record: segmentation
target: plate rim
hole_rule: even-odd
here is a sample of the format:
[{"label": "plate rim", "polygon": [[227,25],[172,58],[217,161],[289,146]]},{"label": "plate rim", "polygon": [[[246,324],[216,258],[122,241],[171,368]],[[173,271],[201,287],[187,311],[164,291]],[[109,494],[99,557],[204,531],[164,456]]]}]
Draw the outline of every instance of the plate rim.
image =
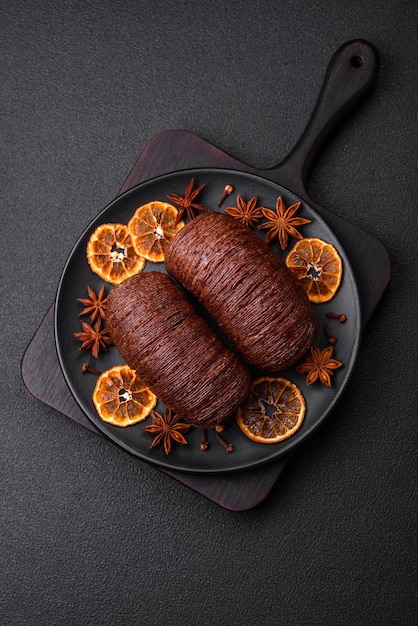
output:
[{"label": "plate rim", "polygon": [[[215,475],[229,474],[247,470],[255,469],[273,462],[282,461],[299,448],[321,427],[340,399],[352,376],[358,358],[362,332],[362,308],[357,281],[351,262],[340,239],[326,220],[309,202],[287,187],[277,182],[259,174],[232,168],[214,167],[197,167],[176,170],[142,181],[115,197],[92,218],[76,240],[65,262],[56,291],[53,326],[54,326],[54,341],[59,364],[66,383],[73,397],[86,417],[103,436],[121,449],[159,469],[178,472],[186,474]],[[99,417],[93,419],[92,415],[86,409],[68,374],[64,361],[64,356],[60,348],[58,327],[60,310],[59,305],[63,283],[66,277],[67,271],[82,241],[88,232],[104,214],[120,203],[149,185],[156,184],[160,181],[184,175],[197,176],[198,173],[212,173],[228,175],[237,175],[276,187],[299,199],[332,234],[344,263],[344,268],[348,267],[352,278],[355,303],[355,308],[358,312],[358,318],[355,329],[356,333],[352,348],[352,359],[349,370],[336,395],[325,410],[321,413],[321,417],[302,436],[290,443],[290,449],[280,450],[274,456],[248,463],[235,464],[231,467],[219,468],[195,468],[170,462],[169,457],[161,459],[148,456],[125,442],[121,442],[115,438],[106,430],[106,426]]]}]

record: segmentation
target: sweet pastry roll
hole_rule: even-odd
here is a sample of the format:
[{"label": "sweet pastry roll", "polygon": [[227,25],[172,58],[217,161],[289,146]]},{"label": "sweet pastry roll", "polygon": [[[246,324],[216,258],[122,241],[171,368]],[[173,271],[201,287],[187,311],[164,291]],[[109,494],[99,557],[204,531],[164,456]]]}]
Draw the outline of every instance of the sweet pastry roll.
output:
[{"label": "sweet pastry roll", "polygon": [[141,273],[127,279],[111,291],[108,298],[106,315],[107,325],[112,341],[127,364],[134,369],[160,400],[168,406],[183,419],[196,426],[210,427],[223,422],[234,413],[250,391],[250,374],[239,358],[221,340],[178,287],[170,276],[161,272],[150,271]]},{"label": "sweet pastry roll", "polygon": [[317,324],[306,292],[281,258],[255,233],[229,216],[216,212],[201,215],[190,221],[172,240],[166,250],[165,259],[167,271],[179,281],[204,307],[213,318],[239,354],[249,363],[261,369],[273,372],[285,369],[297,362],[307,351],[313,343],[317,330]]}]

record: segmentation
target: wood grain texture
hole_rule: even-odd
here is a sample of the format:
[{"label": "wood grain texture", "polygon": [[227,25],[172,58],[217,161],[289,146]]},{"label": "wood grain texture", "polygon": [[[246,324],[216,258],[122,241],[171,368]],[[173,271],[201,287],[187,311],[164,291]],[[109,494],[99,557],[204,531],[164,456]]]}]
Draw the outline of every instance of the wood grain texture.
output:
[{"label": "wood grain texture", "polygon": [[[22,360],[22,377],[28,391],[37,399],[96,434],[100,434],[80,409],[69,390],[61,371],[55,349],[54,334],[54,305],[51,306],[41,324],[27,348]],[[267,466],[228,475],[196,475],[157,469],[215,503],[228,510],[237,511],[247,510],[256,506],[266,498],[286,465],[287,459],[278,461]]]},{"label": "wood grain texture", "polygon": [[[362,308],[363,327],[372,315],[389,282],[391,269],[390,259],[384,246],[374,237],[313,202],[306,191],[306,182],[313,161],[337,127],[372,87],[378,72],[378,57],[374,48],[362,40],[356,40],[342,45],[331,60],[315,108],[302,136],[288,156],[276,168],[258,169],[240,161],[203,139],[187,131],[166,131],[153,138],[145,147],[121,188],[121,193],[148,179],[177,170],[200,167],[216,167],[240,170],[260,175],[277,182],[297,194],[325,219],[340,240],[349,257],[357,280]],[[60,372],[53,335],[53,307],[52,305],[28,347],[22,361],[22,374],[25,385],[32,395],[90,430],[94,429],[72,397]],[[256,506],[266,498],[286,465],[287,460],[281,460],[255,470],[236,473],[232,475],[205,476],[160,470],[224,508],[236,511],[246,510]]]}]

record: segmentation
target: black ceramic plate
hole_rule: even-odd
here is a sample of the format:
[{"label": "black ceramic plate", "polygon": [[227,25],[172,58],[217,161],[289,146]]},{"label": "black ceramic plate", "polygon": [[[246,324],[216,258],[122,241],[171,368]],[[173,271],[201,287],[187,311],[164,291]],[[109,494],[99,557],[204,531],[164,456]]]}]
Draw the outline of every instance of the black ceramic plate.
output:
[{"label": "black ceramic plate", "polygon": [[[317,382],[310,386],[306,386],[305,377],[292,368],[280,373],[300,387],[306,402],[306,413],[301,429],[290,438],[277,444],[258,444],[246,438],[232,417],[222,434],[223,438],[234,446],[234,452],[228,454],[216,438],[213,429],[208,432],[209,449],[204,452],[200,450],[201,429],[191,428],[187,435],[188,445],[174,444],[171,454],[166,456],[162,447],[150,449],[153,437],[143,431],[143,426],[151,422],[150,416],[145,421],[130,427],[120,428],[104,423],[97,415],[91,399],[96,380],[94,375],[82,373],[81,365],[88,360],[100,372],[124,362],[115,348],[111,347],[96,360],[88,353],[79,350],[80,342],[72,334],[82,329],[79,315],[83,307],[76,299],[86,297],[88,284],[96,291],[105,283],[108,292],[113,288],[91,271],[86,259],[86,244],[92,232],[101,224],[107,222],[127,223],[138,206],[153,200],[167,201],[167,195],[171,193],[183,194],[191,178],[199,185],[204,184],[205,188],[199,197],[200,202],[215,211],[223,211],[224,207],[235,206],[237,193],[247,200],[256,195],[259,205],[274,209],[277,197],[282,196],[287,207],[299,201],[299,197],[277,184],[253,174],[221,169],[197,169],[171,173],[140,184],[111,202],[88,227],[76,244],[66,264],[58,289],[55,310],[55,334],[58,357],[69,388],[82,409],[96,428],[125,450],[145,460],[167,469],[199,473],[229,472],[257,466],[286,455],[317,429],[336,404],[348,382],[356,360],[360,342],[361,316],[359,298],[355,279],[348,259],[340,242],[322,218],[303,201],[298,213],[312,222],[301,227],[300,232],[305,237],[317,237],[333,244],[343,259],[343,277],[340,288],[332,300],[327,303],[312,306],[318,322],[318,334],[315,344],[324,349],[329,344],[323,329],[325,323],[331,326],[337,341],[333,355],[344,365],[335,371],[332,387],[328,388]],[[234,186],[234,192],[219,209],[217,204],[226,183]],[[328,319],[325,314],[330,310],[344,313],[348,320],[344,324]],[[144,271],[154,270],[165,271],[163,263],[155,264],[147,262]],[[291,239],[287,250],[283,251],[277,246],[273,248],[283,259],[294,243]],[[164,406],[159,401],[156,409],[163,412]],[[258,230],[259,237],[264,237],[264,231]]]}]

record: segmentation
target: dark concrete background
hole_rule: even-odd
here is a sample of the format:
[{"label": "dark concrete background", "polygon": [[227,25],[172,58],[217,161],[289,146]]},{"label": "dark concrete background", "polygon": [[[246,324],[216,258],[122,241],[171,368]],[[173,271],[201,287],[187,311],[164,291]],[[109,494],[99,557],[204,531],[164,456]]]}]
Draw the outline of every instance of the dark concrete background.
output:
[{"label": "dark concrete background", "polygon": [[[0,265],[1,328],[2,332],[0,450],[1,491],[0,624],[137,624],[153,626],[172,624],[286,624],[305,625],[415,624],[417,613],[417,380],[416,376],[417,234],[417,9],[414,1],[271,1],[137,2],[27,0],[0,5],[1,178],[0,182],[2,249]],[[53,299],[66,258],[84,227],[115,195],[147,142],[164,129],[185,129],[199,135],[242,160],[258,167],[273,166],[292,147],[310,116],[329,58],[342,43],[355,37],[370,40],[380,52],[381,66],[375,90],[337,133],[316,164],[309,186],[313,199],[379,238],[389,250],[393,265],[392,281],[364,334],[357,367],[341,405],[324,427],[295,455],[267,500],[253,510],[232,514],[58,414],[29,395],[20,378],[21,357]]]}]

